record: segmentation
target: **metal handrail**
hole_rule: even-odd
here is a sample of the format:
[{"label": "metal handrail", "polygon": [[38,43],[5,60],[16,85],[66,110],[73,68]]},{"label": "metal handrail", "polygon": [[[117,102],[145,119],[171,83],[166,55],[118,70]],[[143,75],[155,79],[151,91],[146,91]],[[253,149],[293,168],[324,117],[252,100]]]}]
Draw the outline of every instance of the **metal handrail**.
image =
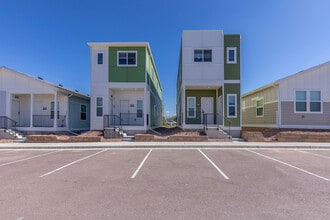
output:
[{"label": "metal handrail", "polygon": [[[223,115],[219,113],[203,113],[203,120],[204,126],[204,130],[207,130],[208,124],[207,116],[209,115],[213,115],[216,116],[216,124],[219,128],[220,125],[225,125],[225,122],[229,123],[228,124],[228,129],[222,129],[225,130],[230,136],[231,134],[231,123],[233,122]],[[222,119],[223,117],[224,121],[221,120],[222,122],[220,123],[220,118]]]},{"label": "metal handrail", "polygon": [[[103,118],[103,127],[106,128],[111,128],[113,126],[114,129],[118,128],[121,129],[121,118],[117,115],[104,115]],[[118,122],[118,123],[115,122],[119,121]],[[111,120],[112,119],[114,120]]]},{"label": "metal handrail", "polygon": [[[0,116],[0,128],[3,129],[14,129],[12,130],[16,131],[17,123],[16,121],[6,116]],[[11,123],[11,127],[10,125]]]}]

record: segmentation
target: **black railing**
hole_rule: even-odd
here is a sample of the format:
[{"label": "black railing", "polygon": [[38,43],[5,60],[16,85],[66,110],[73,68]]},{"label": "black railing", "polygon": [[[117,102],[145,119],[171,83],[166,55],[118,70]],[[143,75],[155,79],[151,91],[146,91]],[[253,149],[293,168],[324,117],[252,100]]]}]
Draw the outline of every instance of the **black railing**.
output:
[{"label": "black railing", "polygon": [[112,128],[116,129],[117,128],[121,128],[121,120],[119,116],[115,115],[104,115],[103,118],[103,127],[106,128]]},{"label": "black railing", "polygon": [[144,117],[143,113],[120,113],[121,125],[130,126],[143,126],[144,124]]},{"label": "black railing", "polygon": [[104,115],[103,118],[103,122],[104,128],[117,128],[123,126],[143,126],[144,124],[144,115],[140,113],[120,113],[118,117],[118,115]]},{"label": "black railing", "polygon": [[16,130],[17,122],[14,120],[6,116],[0,116],[0,129],[11,129],[15,131]]},{"label": "black railing", "polygon": [[216,125],[218,128],[221,124],[224,127],[228,127],[228,129],[222,129],[225,131],[230,135],[231,131],[231,120],[230,120],[221,114],[219,113],[205,113],[203,114],[203,118],[204,130],[205,130],[211,125]]},{"label": "black railing", "polygon": [[[33,115],[33,127],[53,127],[54,125],[54,117],[51,115]],[[60,127],[66,127],[66,116],[64,115],[58,115],[57,120],[57,126]]]}]

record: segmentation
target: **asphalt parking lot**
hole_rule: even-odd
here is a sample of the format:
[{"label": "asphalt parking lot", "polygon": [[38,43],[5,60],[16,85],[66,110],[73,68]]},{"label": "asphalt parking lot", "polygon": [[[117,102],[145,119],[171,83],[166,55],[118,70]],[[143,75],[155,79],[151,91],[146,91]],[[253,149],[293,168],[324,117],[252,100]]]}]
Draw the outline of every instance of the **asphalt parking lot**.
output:
[{"label": "asphalt parking lot", "polygon": [[67,149],[35,150],[0,150],[0,219],[167,219],[327,219],[330,215],[330,149],[217,149],[197,148],[171,149],[149,148],[119,149]]}]

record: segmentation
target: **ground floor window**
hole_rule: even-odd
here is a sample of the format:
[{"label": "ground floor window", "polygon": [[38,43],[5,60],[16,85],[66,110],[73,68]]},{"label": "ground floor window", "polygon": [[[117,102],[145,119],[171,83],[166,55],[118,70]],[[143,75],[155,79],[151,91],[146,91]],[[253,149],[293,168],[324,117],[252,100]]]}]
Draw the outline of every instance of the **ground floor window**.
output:
[{"label": "ground floor window", "polygon": [[80,120],[86,120],[87,116],[87,106],[85,105],[81,105],[80,108]]},{"label": "ground floor window", "polygon": [[137,100],[137,118],[142,118],[143,116],[143,101],[141,100]]},{"label": "ground floor window", "polygon": [[237,117],[237,95],[235,94],[227,94],[227,117],[229,118],[233,118]]},{"label": "ground floor window", "polygon": [[[56,103],[53,101],[49,104],[51,104],[50,113],[50,118],[53,119],[54,119],[55,108],[54,104]],[[59,102],[57,102],[57,119],[59,119]]]},{"label": "ground floor window", "polygon": [[187,110],[187,114],[188,118],[195,118],[196,116],[196,97],[187,97],[187,106],[188,106]]},{"label": "ground floor window", "polygon": [[264,100],[262,99],[258,100],[257,99],[256,113],[257,117],[262,117],[264,114]]},{"label": "ground floor window", "polygon": [[296,91],[295,94],[295,112],[321,112],[321,91],[317,91],[313,90],[315,91]]},{"label": "ground floor window", "polygon": [[101,97],[97,97],[96,102],[96,116],[98,117],[102,117],[103,115],[103,98]]}]

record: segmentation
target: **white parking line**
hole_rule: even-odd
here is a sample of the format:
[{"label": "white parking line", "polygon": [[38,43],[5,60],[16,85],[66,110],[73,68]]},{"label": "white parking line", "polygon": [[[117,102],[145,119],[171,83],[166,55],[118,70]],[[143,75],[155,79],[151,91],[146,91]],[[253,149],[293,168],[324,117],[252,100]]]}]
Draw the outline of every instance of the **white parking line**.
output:
[{"label": "white parking line", "polygon": [[41,154],[34,156],[18,160],[10,162],[4,163],[5,164],[0,164],[0,167],[10,165],[16,163],[25,161],[36,158],[44,156],[55,153],[59,152],[62,150],[57,150],[55,151],[50,152],[42,154]]},{"label": "white parking line", "polygon": [[201,149],[198,149],[199,152],[212,164],[215,168],[224,178],[228,180],[229,179],[227,175],[213,162],[210,158],[201,151]]},{"label": "white parking line", "polygon": [[77,160],[65,165],[54,170],[44,174],[39,177],[44,177],[56,172],[65,168],[69,166],[84,160],[97,155],[104,152],[108,150],[109,149],[105,149],[103,150],[93,154]]},{"label": "white parking line", "polygon": [[330,159],[330,157],[322,155],[309,152],[301,150],[295,150],[302,153],[312,154],[310,155],[312,155],[327,159]]},{"label": "white parking line", "polygon": [[152,149],[150,149],[150,150],[143,160],[140,164],[139,166],[135,171],[131,177],[132,178],[134,179],[138,173],[140,169],[141,169],[147,158],[148,158],[152,151]]},{"label": "white parking line", "polygon": [[265,155],[254,151],[249,149],[245,149],[250,152],[258,155],[268,159],[271,160],[272,160],[285,165],[298,170],[305,173],[316,177],[322,179],[326,181],[330,181],[330,179],[326,178],[316,174],[303,169],[287,163],[276,159]]}]

